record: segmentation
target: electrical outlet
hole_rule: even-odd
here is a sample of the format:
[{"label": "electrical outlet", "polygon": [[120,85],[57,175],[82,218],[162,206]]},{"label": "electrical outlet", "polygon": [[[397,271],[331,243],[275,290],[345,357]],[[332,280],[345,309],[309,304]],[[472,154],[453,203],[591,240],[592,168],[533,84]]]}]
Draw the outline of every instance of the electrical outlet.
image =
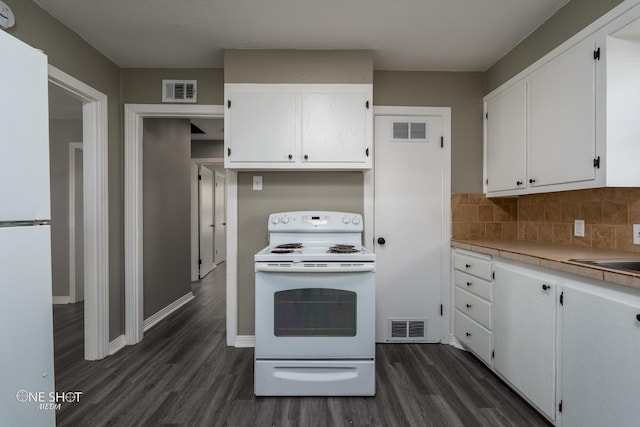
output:
[{"label": "electrical outlet", "polygon": [[574,236],[579,237],[584,237],[585,235],[585,220],[578,220],[577,218],[574,222]]},{"label": "electrical outlet", "polygon": [[263,181],[262,176],[253,176],[253,190],[256,191],[261,191],[263,186]]},{"label": "electrical outlet", "polygon": [[636,245],[640,245],[640,224],[633,224],[633,244]]}]

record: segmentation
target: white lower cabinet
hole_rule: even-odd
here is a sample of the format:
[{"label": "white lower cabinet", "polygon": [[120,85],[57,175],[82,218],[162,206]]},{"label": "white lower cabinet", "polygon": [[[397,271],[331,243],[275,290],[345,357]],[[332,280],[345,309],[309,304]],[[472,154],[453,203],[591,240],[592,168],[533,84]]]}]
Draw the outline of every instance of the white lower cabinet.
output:
[{"label": "white lower cabinet", "polygon": [[553,277],[534,270],[501,262],[494,262],[495,277],[493,284],[493,345],[494,353],[493,366],[496,371],[542,412],[551,419],[555,419],[556,411],[556,339],[557,283]]},{"label": "white lower cabinet", "polygon": [[561,363],[561,375],[562,427],[636,426],[640,423],[640,291],[633,289],[616,289],[568,281],[563,288],[563,305]]}]

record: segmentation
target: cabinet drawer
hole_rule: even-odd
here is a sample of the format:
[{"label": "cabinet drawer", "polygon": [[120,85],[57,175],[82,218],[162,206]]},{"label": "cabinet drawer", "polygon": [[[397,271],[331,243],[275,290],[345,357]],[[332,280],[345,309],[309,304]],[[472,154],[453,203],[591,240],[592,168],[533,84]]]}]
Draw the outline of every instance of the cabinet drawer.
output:
[{"label": "cabinet drawer", "polygon": [[492,302],[492,296],[491,283],[474,276],[464,273],[460,271],[455,271],[455,285],[487,300]]},{"label": "cabinet drawer", "polygon": [[456,269],[486,280],[491,280],[491,276],[492,270],[491,265],[491,261],[459,253],[456,253],[454,259],[455,270]]},{"label": "cabinet drawer", "polygon": [[455,305],[456,309],[465,314],[491,331],[491,304],[484,300],[456,286],[455,293]]},{"label": "cabinet drawer", "polygon": [[470,349],[481,359],[490,365],[491,363],[491,332],[484,328],[482,326],[465,315],[458,310],[455,310],[455,323],[454,332],[456,337],[465,345]]}]

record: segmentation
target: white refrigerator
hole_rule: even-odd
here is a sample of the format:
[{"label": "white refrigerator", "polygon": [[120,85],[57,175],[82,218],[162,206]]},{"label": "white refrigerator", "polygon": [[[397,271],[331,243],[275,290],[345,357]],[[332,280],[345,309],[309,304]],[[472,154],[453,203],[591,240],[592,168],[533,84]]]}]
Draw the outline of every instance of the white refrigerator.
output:
[{"label": "white refrigerator", "polygon": [[55,426],[55,403],[54,380],[51,271],[48,121],[47,56],[0,29],[0,278],[0,426]]}]

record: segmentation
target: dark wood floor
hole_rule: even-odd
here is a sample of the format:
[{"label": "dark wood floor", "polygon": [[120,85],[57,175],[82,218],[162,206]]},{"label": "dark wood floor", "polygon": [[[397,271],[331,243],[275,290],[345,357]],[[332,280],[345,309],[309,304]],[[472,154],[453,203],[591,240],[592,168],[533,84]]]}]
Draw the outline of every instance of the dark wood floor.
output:
[{"label": "dark wood floor", "polygon": [[58,426],[151,426],[162,425],[187,426],[444,426],[546,426],[546,421],[471,355],[449,346],[408,344],[377,345],[377,393],[376,397],[326,398],[256,398],[253,394],[253,349],[227,348],[225,340],[225,272],[223,264],[193,287],[196,299],[147,332],[143,341],[101,361],[89,362],[83,360],[82,304],[54,307],[56,391],[82,391],[80,402],[63,404],[57,415]]}]

